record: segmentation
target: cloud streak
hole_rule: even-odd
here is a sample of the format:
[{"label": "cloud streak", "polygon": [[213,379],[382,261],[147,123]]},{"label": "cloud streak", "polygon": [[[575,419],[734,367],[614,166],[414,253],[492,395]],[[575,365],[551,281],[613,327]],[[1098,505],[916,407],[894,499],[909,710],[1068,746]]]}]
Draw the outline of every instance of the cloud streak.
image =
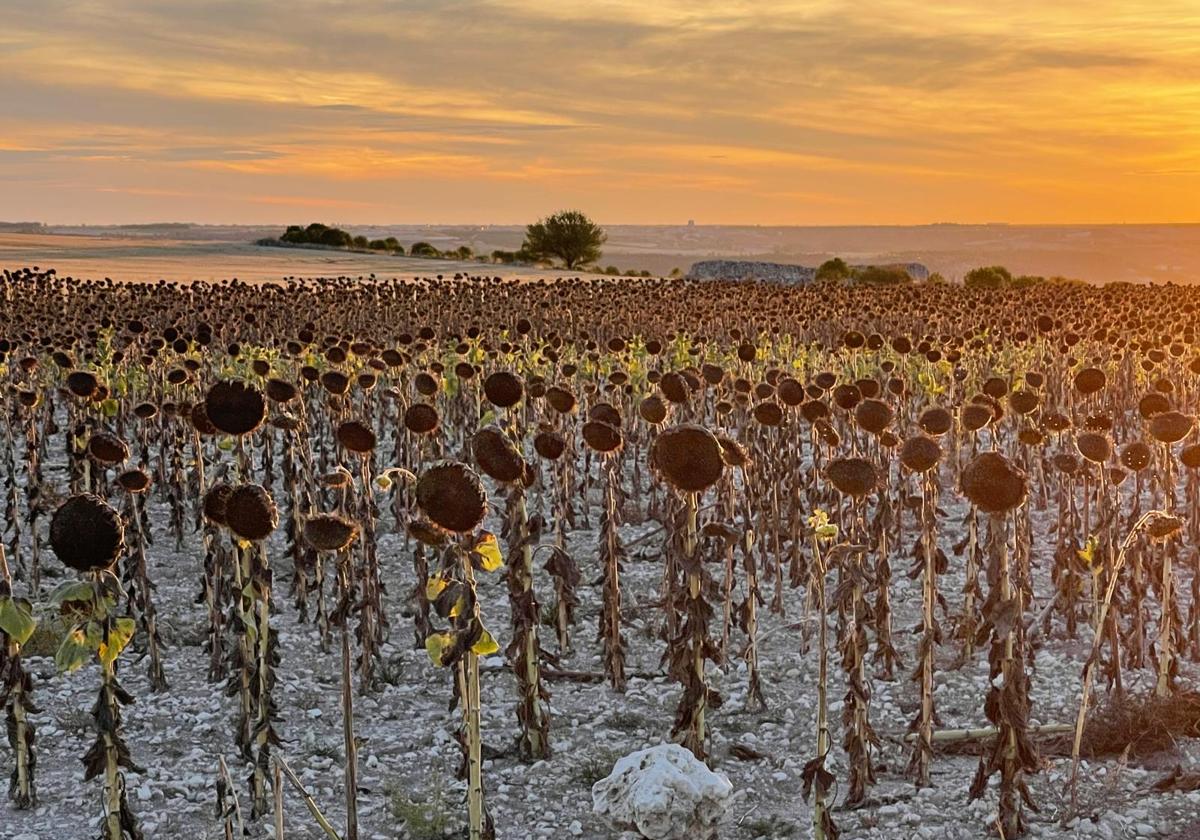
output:
[{"label": "cloud streak", "polygon": [[327,209],[346,221],[523,221],[561,206],[577,205],[610,222],[907,223],[938,221],[1199,221],[1200,123],[1200,8],[1191,0],[1165,0],[1149,12],[1135,0],[982,3],[978,1],[734,0],[346,0],[175,0],[10,0],[0,41],[0,108],[6,116],[0,147],[0,181],[17,215],[56,221],[293,221]]}]

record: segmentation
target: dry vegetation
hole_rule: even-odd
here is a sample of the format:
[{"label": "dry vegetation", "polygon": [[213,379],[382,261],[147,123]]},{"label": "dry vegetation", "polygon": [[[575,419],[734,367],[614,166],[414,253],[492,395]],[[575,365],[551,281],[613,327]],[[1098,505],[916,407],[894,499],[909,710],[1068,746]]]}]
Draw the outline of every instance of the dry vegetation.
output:
[{"label": "dry vegetation", "polygon": [[[704,759],[714,760],[714,733],[727,723],[713,674],[743,681],[746,708],[814,708],[801,790],[781,790],[818,837],[837,838],[844,814],[866,803],[883,772],[928,787],[945,750],[980,757],[962,792],[991,801],[992,823],[1006,838],[1022,835],[1036,802],[1030,786],[1051,753],[1083,759],[1167,749],[1200,727],[1200,707],[1185,675],[1200,657],[1200,575],[1196,575],[1200,455],[1193,416],[1200,398],[1194,291],[1170,287],[1053,287],[992,291],[943,286],[805,288],[663,281],[317,280],[270,285],[90,283],[34,272],[6,273],[0,286],[4,543],[0,585],[0,694],[6,706],[13,808],[38,802],[37,731],[49,714],[22,656],[60,612],[64,628],[55,663],[65,672],[100,663],[86,778],[97,777],[106,840],[141,837],[124,778],[160,758],[124,735],[122,671],[145,670],[148,690],[170,696],[169,658],[190,656],[223,699],[236,756],[212,784],[228,837],[243,823],[282,821],[281,680],[293,663],[279,648],[280,621],[299,621],[311,655],[340,662],[342,817],[336,827],[323,815],[333,803],[306,799],[306,818],[329,836],[360,836],[355,701],[416,676],[392,671],[387,647],[414,644],[449,675],[441,685],[457,726],[469,837],[511,836],[488,806],[481,658],[502,656],[513,682],[511,731],[519,761],[558,760],[552,698],[603,681],[615,706],[630,680],[632,648],[649,644],[675,689],[675,720],[648,721]],[[168,645],[150,546],[160,542],[186,557],[204,617],[204,653]],[[1030,680],[1048,638],[1075,641],[1078,714],[1045,731],[1032,723]],[[801,696],[772,694],[774,664],[763,652],[767,624],[799,627],[803,653],[818,669]],[[990,728],[946,732],[938,712],[939,684],[986,661],[975,709]],[[629,587],[628,522],[662,533],[651,586]],[[875,698],[879,686],[912,682],[909,734],[881,732]],[[397,794],[392,805],[438,835],[448,820]],[[571,670],[568,656],[594,648],[598,670]],[[902,766],[879,767],[889,737],[904,749]],[[1071,773],[1069,819],[1089,775]],[[1163,783],[1185,789],[1186,773]]]}]

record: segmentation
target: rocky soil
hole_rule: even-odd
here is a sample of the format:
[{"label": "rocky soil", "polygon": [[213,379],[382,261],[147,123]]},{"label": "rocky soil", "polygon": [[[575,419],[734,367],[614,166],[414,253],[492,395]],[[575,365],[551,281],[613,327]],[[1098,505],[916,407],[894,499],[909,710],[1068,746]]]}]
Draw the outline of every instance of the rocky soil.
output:
[{"label": "rocky soil", "polygon": [[[661,535],[654,523],[625,525],[621,536],[631,547],[624,580],[630,679],[628,692],[617,696],[602,682],[552,681],[553,759],[528,765],[515,759],[514,682],[498,655],[484,662],[484,735],[493,756],[485,764],[488,799],[500,839],[618,836],[592,814],[591,785],[609,773],[617,757],[667,740],[679,692],[661,673],[660,613],[651,606],[660,578]],[[137,699],[124,716],[128,740],[145,773],[128,775],[130,798],[149,838],[216,838],[221,835],[215,804],[218,756],[224,756],[240,784],[247,774],[231,741],[235,701],[205,679],[204,607],[195,603],[200,574],[199,535],[189,535],[181,552],[165,532],[167,510],[156,501],[152,570],[167,643],[166,668],[171,690],[153,695],[146,680],[146,662],[125,654],[121,680]],[[453,778],[459,758],[447,671],[433,669],[424,650],[415,648],[403,599],[414,581],[405,539],[384,516],[379,552],[387,582],[391,632],[380,691],[358,699],[362,836],[372,840],[461,836],[464,786]],[[765,712],[747,711],[745,665],[737,659],[712,672],[712,682],[727,698],[723,708],[711,714],[713,766],[731,779],[736,792],[720,836],[732,840],[811,837],[811,810],[801,797],[801,768],[814,751],[816,658],[810,644],[816,620],[805,609],[802,590],[788,590],[785,617],[764,615],[760,655],[769,708]],[[879,779],[864,807],[834,812],[844,838],[965,840],[986,837],[995,806],[995,785],[983,799],[969,804],[966,793],[978,759],[970,756],[939,756],[932,788],[917,791],[903,773],[908,754],[898,741],[916,708],[916,686],[909,679],[916,637],[906,631],[919,621],[920,583],[905,576],[906,560],[896,557],[893,590],[896,636],[907,666],[891,681],[875,680],[871,715],[884,743],[876,756]],[[1087,764],[1081,785],[1082,814],[1064,822],[1068,760],[1052,756],[1031,782],[1040,813],[1031,813],[1029,836],[1043,838],[1170,837],[1200,814],[1200,793],[1154,793],[1150,786],[1175,764],[1195,770],[1200,746],[1187,740],[1177,750],[1139,763],[1113,760]],[[94,665],[69,676],[55,675],[51,649],[27,661],[36,681],[40,805],[28,813],[0,807],[0,837],[20,840],[92,837],[99,812],[99,783],[83,784],[80,757],[91,742],[89,711],[98,679]],[[338,657],[318,651],[314,626],[298,624],[291,604],[283,600],[273,621],[283,653],[277,690],[284,755],[334,824],[343,821]],[[1079,676],[1087,640],[1068,640],[1056,629],[1038,650],[1032,682],[1033,723],[1072,722],[1079,699]],[[988,674],[985,655],[955,670],[953,649],[940,654],[935,703],[946,728],[981,726]],[[584,571],[575,651],[563,658],[563,669],[598,673],[603,669],[595,637],[600,605],[594,531],[574,532],[569,547]],[[485,621],[505,645],[510,620],[503,582],[493,574],[481,584]],[[290,787],[285,793],[288,839],[323,837]],[[947,484],[941,544],[949,553],[966,509]],[[1035,511],[1035,566],[1054,542],[1047,513]],[[958,604],[962,565],[951,558],[951,571],[941,582],[952,608]],[[844,688],[833,656],[832,717],[837,722]],[[846,758],[836,745],[829,766],[844,786]],[[1150,672],[1126,675],[1134,689],[1152,685]],[[273,829],[265,822],[251,827],[252,837],[271,837]],[[1180,668],[1189,685],[1199,671],[1190,661]],[[277,579],[284,590],[290,570],[281,562]],[[551,598],[547,580],[538,583],[543,604]],[[271,553],[282,555],[281,538],[276,534]],[[1048,592],[1048,580],[1037,579],[1036,592]],[[47,551],[47,567],[61,569]]]}]

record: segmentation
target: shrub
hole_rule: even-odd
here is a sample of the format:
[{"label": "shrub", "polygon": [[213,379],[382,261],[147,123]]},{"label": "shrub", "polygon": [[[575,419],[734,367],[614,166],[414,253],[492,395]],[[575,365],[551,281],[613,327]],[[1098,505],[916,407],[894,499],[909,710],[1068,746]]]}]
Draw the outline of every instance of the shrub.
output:
[{"label": "shrub", "polygon": [[821,264],[818,268],[815,275],[815,279],[819,281],[839,281],[847,279],[851,276],[851,268],[840,258],[833,258]]},{"label": "shrub", "polygon": [[854,281],[867,285],[898,285],[911,282],[911,277],[905,269],[899,266],[866,266],[866,267],[854,269],[852,275]]},{"label": "shrub", "polygon": [[997,265],[996,266],[980,267],[971,270],[964,276],[964,286],[974,288],[997,289],[1009,286],[1013,283],[1013,278],[1010,272],[1005,267]]}]

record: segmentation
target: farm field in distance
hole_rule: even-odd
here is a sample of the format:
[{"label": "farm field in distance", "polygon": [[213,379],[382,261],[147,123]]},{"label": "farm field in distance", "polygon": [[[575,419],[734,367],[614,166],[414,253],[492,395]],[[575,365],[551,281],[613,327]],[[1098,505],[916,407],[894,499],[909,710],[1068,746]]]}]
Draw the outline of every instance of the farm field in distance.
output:
[{"label": "farm field in distance", "polygon": [[[609,225],[603,263],[667,276],[674,268],[686,272],[692,263],[717,257],[816,266],[837,255],[852,263],[920,263],[952,280],[981,265],[1005,265],[1016,274],[1057,275],[1089,282],[1190,283],[1200,274],[1200,225],[1108,225],[1086,226],[958,225],[803,227],[676,225]],[[115,226],[55,226],[0,229],[0,266],[53,265],[61,275],[97,279],[107,276],[122,280],[219,280],[237,277],[248,282],[292,276],[358,276],[375,272],[379,277],[448,274],[459,271],[496,276],[556,276],[563,273],[523,267],[422,259],[356,252],[266,248],[250,244],[260,238],[278,236],[281,226],[171,224]],[[370,225],[353,228],[371,238],[393,236],[405,244],[425,240],[446,251],[465,244],[482,256],[498,249],[514,249],[522,242],[523,225]]]}]

